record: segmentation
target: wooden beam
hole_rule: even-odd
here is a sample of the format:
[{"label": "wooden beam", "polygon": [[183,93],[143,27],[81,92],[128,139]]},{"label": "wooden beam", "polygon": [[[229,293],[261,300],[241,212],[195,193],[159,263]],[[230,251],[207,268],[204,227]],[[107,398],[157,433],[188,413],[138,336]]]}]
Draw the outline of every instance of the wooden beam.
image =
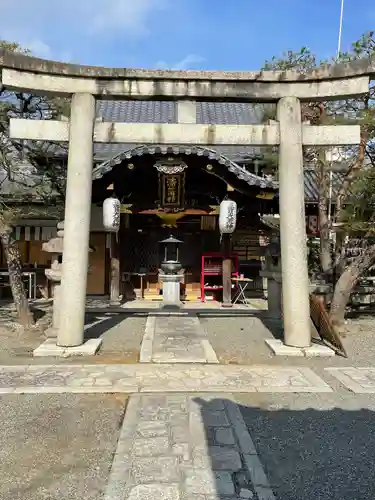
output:
[{"label": "wooden beam", "polygon": [[[279,124],[275,122],[269,125],[215,125],[187,124],[117,123],[106,122],[95,124],[93,142],[106,143],[152,144],[173,144],[211,146],[220,145],[256,146],[275,145],[280,144]],[[59,142],[67,142],[69,138],[69,123],[61,121],[43,120],[10,119],[10,137],[14,139],[41,140]],[[302,136],[303,144],[307,146],[335,146],[359,144],[360,140],[360,125],[313,126],[309,125],[302,125]]]}]

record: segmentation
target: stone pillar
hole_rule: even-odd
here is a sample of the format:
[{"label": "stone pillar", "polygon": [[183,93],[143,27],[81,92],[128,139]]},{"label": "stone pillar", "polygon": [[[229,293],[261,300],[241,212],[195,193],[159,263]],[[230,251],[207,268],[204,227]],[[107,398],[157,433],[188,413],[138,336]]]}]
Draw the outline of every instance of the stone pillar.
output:
[{"label": "stone pillar", "polygon": [[71,109],[68,164],[65,209],[62,277],[59,301],[60,305],[59,325],[57,342],[58,346],[69,347],[78,346],[83,343],[88,261],[92,182],[93,154],[93,132],[95,116],[95,98],[90,94],[79,93],[72,96]]},{"label": "stone pillar", "polygon": [[56,282],[53,288],[53,306],[52,327],[52,332],[54,332],[58,334],[59,329],[60,315],[60,304],[61,288],[61,284],[60,282]]},{"label": "stone pillar", "polygon": [[273,273],[273,276],[268,279],[268,299],[267,297],[268,305],[268,313],[270,318],[276,320],[280,320],[282,315],[281,313],[282,309],[282,294],[281,275],[278,282],[276,278],[276,273]]},{"label": "stone pillar", "polygon": [[268,313],[268,317],[274,320],[280,321],[282,317],[282,282],[281,263],[280,240],[279,235],[273,234],[270,239],[270,241],[266,248],[264,267],[260,272],[260,276],[267,280],[267,291]]},{"label": "stone pillar", "polygon": [[181,308],[180,291],[180,284],[184,276],[180,274],[159,274],[159,279],[162,283],[163,289],[163,299],[162,306],[166,308],[170,307],[173,308]]},{"label": "stone pillar", "polygon": [[294,347],[308,347],[311,342],[307,255],[304,198],[304,187],[301,112],[300,101],[294,97],[283,97],[277,104],[277,116],[280,126],[279,171],[280,236],[281,240],[282,282],[283,291],[282,295],[284,332],[284,341],[286,345]]}]

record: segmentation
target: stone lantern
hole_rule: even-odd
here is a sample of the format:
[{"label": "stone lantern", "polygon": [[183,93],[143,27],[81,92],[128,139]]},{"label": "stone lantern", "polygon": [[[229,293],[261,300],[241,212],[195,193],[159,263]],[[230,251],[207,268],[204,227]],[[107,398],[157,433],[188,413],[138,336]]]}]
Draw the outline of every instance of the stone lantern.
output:
[{"label": "stone lantern", "polygon": [[183,241],[179,240],[172,235],[171,234],[168,238],[159,242],[164,245],[164,259],[161,265],[162,270],[167,274],[176,274],[181,268],[181,264],[179,261],[179,246]]},{"label": "stone lantern", "polygon": [[[51,283],[51,288],[53,300],[53,306],[52,327],[46,330],[45,335],[48,337],[56,337],[59,323],[59,297],[60,293],[63,258],[63,256],[64,221],[57,223],[57,237],[53,238],[47,242],[43,243],[42,250],[51,254],[51,265],[50,269],[45,269],[45,275]],[[90,247],[89,251],[92,252],[93,248]]]},{"label": "stone lantern", "polygon": [[58,304],[59,300],[59,295],[61,283],[62,261],[63,248],[64,222],[62,221],[57,224],[57,237],[53,238],[47,242],[43,243],[42,250],[51,254],[51,268],[44,271],[47,278],[51,283],[51,288],[53,300],[53,306],[52,327],[46,330],[45,334],[49,337],[56,337],[57,333],[59,318],[59,308]]},{"label": "stone lantern", "polygon": [[168,238],[159,242],[164,245],[164,259],[161,264],[161,268],[159,272],[159,279],[162,283],[163,291],[163,306],[181,307],[180,296],[180,285],[183,278],[183,274],[181,271],[182,266],[179,260],[179,245],[183,242],[171,235]]},{"label": "stone lantern", "polygon": [[271,319],[280,320],[282,319],[282,284],[281,253],[279,229],[280,222],[279,217],[271,216],[263,216],[261,219],[263,223],[272,229],[272,233],[269,244],[267,245],[265,253],[265,268],[260,272],[260,276],[267,279],[267,290],[268,312]]}]

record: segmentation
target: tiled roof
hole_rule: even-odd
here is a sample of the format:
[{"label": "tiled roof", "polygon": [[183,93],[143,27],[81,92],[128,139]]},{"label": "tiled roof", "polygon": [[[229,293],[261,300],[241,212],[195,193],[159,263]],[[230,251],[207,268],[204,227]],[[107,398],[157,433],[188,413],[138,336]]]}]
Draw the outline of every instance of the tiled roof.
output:
[{"label": "tiled roof", "polygon": [[[97,104],[97,116],[102,117],[104,121],[139,123],[177,123],[177,103],[174,101],[99,101]],[[263,116],[263,106],[258,104],[246,103],[212,102],[196,102],[197,114],[197,123],[202,124],[237,124],[248,125],[261,123]]]},{"label": "tiled roof", "polygon": [[[177,103],[173,101],[98,101],[97,106],[97,116],[101,117],[104,121],[138,123],[177,123]],[[249,125],[262,123],[264,105],[249,103],[213,102],[196,102],[197,115],[197,124],[230,124]],[[94,147],[95,155],[98,161],[111,163],[112,157],[116,163],[116,158],[122,154],[126,154],[142,145],[128,144],[102,144],[96,143]],[[245,157],[261,156],[261,148],[246,146],[216,146],[215,150],[218,154],[226,157],[232,161],[238,162]],[[305,195],[305,203],[316,203],[318,199],[318,175],[314,169],[307,168],[304,173]],[[343,179],[343,174],[333,172],[333,199]]]},{"label": "tiled roof", "polygon": [[104,175],[110,171],[117,165],[121,164],[124,160],[128,160],[136,156],[161,154],[176,155],[182,155],[180,154],[203,156],[211,160],[216,160],[223,165],[233,174],[239,179],[252,186],[258,186],[262,188],[277,189],[279,184],[272,179],[259,176],[250,172],[227,157],[223,155],[219,155],[216,150],[213,150],[199,146],[192,146],[192,147],[180,145],[181,146],[150,146],[142,145],[120,153],[119,155],[114,156],[95,167],[93,171],[93,180],[100,179]]},{"label": "tiled roof", "polygon": [[[135,123],[177,123],[177,103],[173,101],[98,101],[97,106],[97,115],[105,121]],[[249,125],[262,123],[263,106],[258,104],[246,103],[211,102],[197,102],[197,124],[234,124]],[[140,145],[125,144],[95,144],[94,152],[97,159],[103,160]],[[261,149],[249,146],[219,146],[214,149],[220,154],[233,158],[240,155],[258,155]]]},{"label": "tiled roof", "polygon": [[[177,103],[173,101],[97,101],[97,117],[101,117],[104,121],[138,123],[177,123]],[[248,125],[262,123],[264,105],[248,103],[210,102],[197,102],[197,124],[237,124]],[[111,159],[123,153],[125,154],[141,145],[129,144],[104,144],[96,143],[94,147],[95,157],[99,163],[106,162],[110,163]],[[256,147],[236,146],[215,146],[215,153],[224,156],[233,162],[238,162],[245,157],[261,156],[261,149]],[[314,169],[308,168],[304,172],[305,196],[306,203],[316,203],[318,199],[318,175]],[[2,180],[1,193],[14,194],[14,190],[21,191],[35,191],[33,184],[23,183],[22,187],[17,183]],[[343,174],[333,172],[333,199],[343,179]]]},{"label": "tiled roof", "polygon": [[[317,203],[319,196],[319,179],[317,171],[310,168],[304,170],[305,203]],[[332,197],[334,202],[337,193],[344,179],[345,175],[344,173],[334,172],[332,174]]]}]

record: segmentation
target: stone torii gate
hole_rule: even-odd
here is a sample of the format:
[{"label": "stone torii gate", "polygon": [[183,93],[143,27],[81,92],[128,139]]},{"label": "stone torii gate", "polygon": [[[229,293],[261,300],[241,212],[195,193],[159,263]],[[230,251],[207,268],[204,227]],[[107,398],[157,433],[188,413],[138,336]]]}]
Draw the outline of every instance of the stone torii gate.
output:
[{"label": "stone torii gate", "polygon": [[[301,102],[336,100],[368,93],[369,76],[375,73],[375,63],[368,59],[352,63],[318,68],[302,74],[294,71],[276,72],[175,71],[116,69],[66,64],[0,51],[0,63],[3,85],[9,89],[45,95],[51,94],[71,98],[71,122],[12,119],[10,125],[11,138],[53,141],[69,141],[69,147],[60,310],[57,344],[68,348],[83,344],[85,304],[89,243],[93,156],[93,142],[115,143],[197,145],[205,146],[228,145],[279,146],[279,174],[280,224],[283,300],[284,342],[289,346],[301,348],[310,346],[309,302],[305,220],[302,146],[333,146],[360,144],[360,126],[312,126],[301,123]],[[95,118],[95,102],[97,98],[127,100],[178,100],[178,124],[149,123],[139,124],[98,122]],[[204,125],[196,123],[195,101],[277,102],[277,122],[267,125]]]}]

